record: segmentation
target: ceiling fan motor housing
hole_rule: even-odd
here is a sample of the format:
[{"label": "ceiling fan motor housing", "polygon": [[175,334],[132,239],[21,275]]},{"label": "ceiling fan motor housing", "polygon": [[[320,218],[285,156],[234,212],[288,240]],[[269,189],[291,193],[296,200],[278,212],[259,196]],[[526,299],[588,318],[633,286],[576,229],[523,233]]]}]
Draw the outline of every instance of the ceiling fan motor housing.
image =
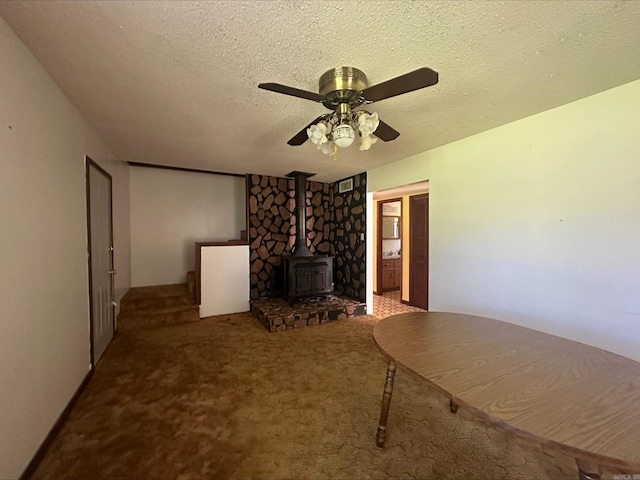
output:
[{"label": "ceiling fan motor housing", "polygon": [[367,76],[360,70],[353,67],[337,67],[326,72],[320,77],[319,84],[319,94],[327,98],[322,104],[329,109],[333,109],[341,103],[353,104],[357,102],[360,92],[368,87]]}]

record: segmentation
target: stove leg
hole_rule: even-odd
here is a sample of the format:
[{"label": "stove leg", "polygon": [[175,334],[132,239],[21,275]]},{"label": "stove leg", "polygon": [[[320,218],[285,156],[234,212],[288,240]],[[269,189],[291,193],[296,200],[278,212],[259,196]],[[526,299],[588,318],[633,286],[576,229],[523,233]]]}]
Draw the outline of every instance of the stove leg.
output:
[{"label": "stove leg", "polygon": [[391,360],[388,361],[387,372],[385,384],[383,389],[383,393],[379,423],[376,436],[376,443],[378,447],[382,448],[386,440],[386,428],[391,399],[393,391],[393,386],[396,369],[396,364]]}]

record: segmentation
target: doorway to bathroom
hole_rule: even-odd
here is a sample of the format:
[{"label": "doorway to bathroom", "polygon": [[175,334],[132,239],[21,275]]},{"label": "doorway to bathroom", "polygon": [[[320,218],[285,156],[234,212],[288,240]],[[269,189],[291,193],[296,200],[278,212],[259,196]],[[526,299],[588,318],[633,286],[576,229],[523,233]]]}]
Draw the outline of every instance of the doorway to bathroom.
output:
[{"label": "doorway to bathroom", "polygon": [[378,202],[378,219],[377,223],[378,227],[377,231],[378,241],[377,255],[378,259],[377,278],[378,276],[377,289],[378,293],[386,292],[394,290],[401,290],[402,286],[402,215],[402,198],[395,198],[393,199],[383,200]]},{"label": "doorway to bathroom", "polygon": [[395,304],[427,309],[428,305],[429,271],[429,215],[428,201],[429,185],[428,181],[419,182],[373,193],[373,223],[372,287],[374,310],[376,302],[391,301]]}]

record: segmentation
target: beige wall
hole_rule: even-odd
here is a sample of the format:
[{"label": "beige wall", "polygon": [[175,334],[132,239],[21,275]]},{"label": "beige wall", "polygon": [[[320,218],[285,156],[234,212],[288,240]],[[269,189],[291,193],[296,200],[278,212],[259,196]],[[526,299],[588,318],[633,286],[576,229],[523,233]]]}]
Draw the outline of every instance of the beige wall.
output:
[{"label": "beige wall", "polygon": [[0,18],[0,64],[3,68],[0,86],[0,193],[1,249],[0,303],[2,307],[0,332],[0,478],[16,478],[20,476],[89,370],[90,355],[89,344],[88,284],[85,167],[85,154],[89,156],[111,173],[114,181],[114,236],[118,274],[116,288],[120,294],[129,287],[128,167],[117,160],[5,23]]},{"label": "beige wall", "polygon": [[241,230],[246,229],[246,195],[245,178],[241,177],[140,167],[131,167],[130,174],[131,181],[130,198],[131,211],[132,287],[184,283],[187,272],[195,269],[194,260],[195,242],[220,241],[239,239]]},{"label": "beige wall", "polygon": [[430,179],[430,306],[432,310],[456,311],[493,317],[597,346],[640,361],[640,296],[640,250],[637,245],[640,234],[640,141],[638,130],[640,120],[640,80],[453,143],[368,172],[368,188],[370,192],[402,185],[426,178]]}]

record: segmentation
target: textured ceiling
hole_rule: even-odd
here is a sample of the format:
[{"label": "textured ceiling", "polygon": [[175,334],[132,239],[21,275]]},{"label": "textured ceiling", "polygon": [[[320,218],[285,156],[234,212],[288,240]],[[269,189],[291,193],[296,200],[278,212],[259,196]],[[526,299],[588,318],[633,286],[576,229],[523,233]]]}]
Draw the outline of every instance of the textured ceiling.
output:
[{"label": "textured ceiling", "polygon": [[[640,2],[632,1],[359,1],[232,0],[195,2],[178,1],[0,2],[0,13],[111,148],[122,160],[240,173],[256,173],[282,176],[292,170],[318,172],[317,180],[331,181],[373,168],[640,78]],[[383,120],[401,133],[397,141],[380,142],[364,153],[355,146],[340,151],[337,161],[316,151],[310,141],[299,147],[290,147],[285,142],[326,109],[317,103],[257,89],[258,82],[276,82],[315,92],[319,76],[329,68],[345,65],[363,69],[372,85],[426,65],[440,73],[439,85],[372,104]]]}]

